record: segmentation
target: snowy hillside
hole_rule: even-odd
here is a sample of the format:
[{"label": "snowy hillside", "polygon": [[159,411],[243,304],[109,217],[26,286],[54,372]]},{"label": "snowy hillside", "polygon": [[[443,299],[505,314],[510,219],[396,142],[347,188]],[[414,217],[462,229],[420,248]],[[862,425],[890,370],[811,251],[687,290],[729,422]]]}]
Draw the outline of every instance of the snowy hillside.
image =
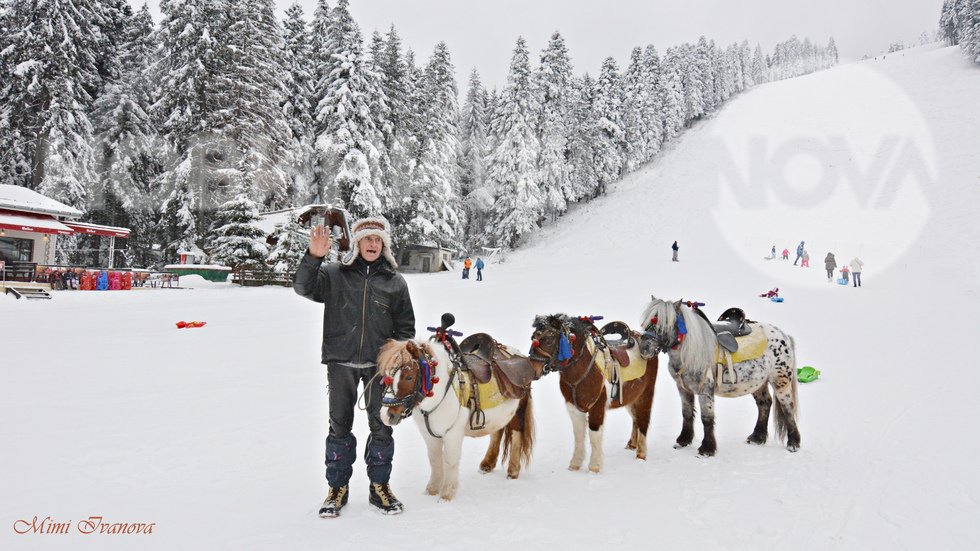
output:
[{"label": "snowy hillside", "polygon": [[[61,292],[45,304],[0,297],[4,350],[0,391],[3,549],[565,549],[646,548],[669,549],[971,549],[980,547],[980,476],[974,466],[980,447],[972,342],[980,300],[980,226],[974,217],[979,198],[980,71],[955,48],[928,46],[751,89],[669,145],[658,161],[631,175],[599,200],[578,207],[485,270],[485,281],[461,280],[458,273],[408,275],[421,337],[445,310],[454,312],[460,332],[488,331],[501,342],[527,349],[534,314],[601,315],[635,324],[649,295],[700,300],[710,316],[740,305],[750,318],[772,322],[796,338],[798,363],[822,370],[818,381],[800,386],[802,449],[791,455],[774,437],[762,448],[743,444],[755,421],[755,403],[748,397],[716,401],[717,456],[700,460],[695,448],[672,449],[681,423],[679,397],[662,358],[646,462],[623,449],[631,424],[625,411],[607,415],[604,471],[598,475],[567,471],[572,449],[571,426],[553,374],[535,383],[536,450],[529,469],[512,481],[500,469],[482,477],[477,470],[487,439],[465,441],[459,492],[450,504],[423,494],[429,466],[415,423],[399,425],[392,488],[407,508],[403,516],[383,517],[369,508],[363,462],[355,465],[351,500],[340,519],[320,520],[315,511],[327,493],[322,464],[327,412],[325,369],[318,363],[322,310],[283,288],[246,289],[185,279],[195,290],[104,293]],[[832,251],[841,265],[859,254],[865,264],[861,289],[828,283],[822,261]],[[152,534],[81,534],[77,526],[91,516],[109,523],[154,523]],[[811,268],[763,258],[772,247],[793,251],[802,239],[808,244]],[[67,534],[17,533],[34,520],[71,524]],[[757,296],[775,286],[785,301],[779,305]],[[209,322],[202,329],[175,329],[180,320]],[[361,446],[367,437],[361,413],[355,430]],[[670,244],[678,240],[681,262],[670,262]]]}]

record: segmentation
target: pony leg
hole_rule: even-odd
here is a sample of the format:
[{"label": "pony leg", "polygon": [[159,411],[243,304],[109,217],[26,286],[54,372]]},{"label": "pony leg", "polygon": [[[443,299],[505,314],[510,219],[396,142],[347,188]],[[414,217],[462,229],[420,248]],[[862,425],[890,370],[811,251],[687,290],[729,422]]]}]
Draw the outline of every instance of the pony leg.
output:
[{"label": "pony leg", "polygon": [[781,437],[785,436],[787,450],[794,452],[798,451],[800,444],[800,435],[796,420],[798,416],[798,406],[796,389],[797,385],[796,373],[793,369],[791,380],[778,379],[775,388],[776,404],[776,426],[777,434]]},{"label": "pony leg", "polygon": [[495,468],[499,454],[501,441],[502,441],[504,433],[504,428],[493,433],[490,438],[490,442],[485,456],[480,465],[480,472],[485,473],[489,473]]},{"label": "pony leg", "polygon": [[676,441],[674,448],[677,449],[689,446],[692,443],[694,435],[694,421],[695,417],[694,404],[694,394],[685,390],[678,385],[682,406],[682,418],[683,416],[682,430]]},{"label": "pony leg", "polygon": [[520,450],[523,446],[523,433],[519,431],[510,431],[508,434],[510,450],[508,465],[508,479],[518,479],[521,468],[521,457]]},{"label": "pony leg", "polygon": [[603,388],[599,398],[590,410],[588,414],[589,435],[590,439],[591,451],[589,467],[590,472],[596,473],[600,473],[604,460],[604,456],[602,444],[603,440],[604,419],[606,402],[606,392]]},{"label": "pony leg", "polygon": [[630,437],[625,449],[630,450],[636,450],[639,444],[638,443],[639,431],[636,420],[636,408],[635,404],[629,404],[626,408],[633,420],[633,424]]},{"label": "pony leg", "polygon": [[[699,455],[707,457],[713,456],[716,451],[716,442],[714,432],[714,394],[713,385],[708,384],[705,388],[706,391],[699,394],[699,402],[701,410],[701,417],[704,433],[701,445],[698,450]],[[709,390],[707,386],[713,386]]]},{"label": "pony leg", "polygon": [[573,404],[565,402],[573,425],[574,445],[573,456],[569,465],[569,470],[576,471],[580,469],[585,459],[585,438],[587,423],[586,413],[580,412]]},{"label": "pony leg", "polygon": [[435,438],[427,434],[423,434],[427,449],[431,472],[430,478],[426,486],[426,493],[429,495],[438,495],[443,484],[444,476],[443,447],[443,443],[441,439]]},{"label": "pony leg", "polygon": [[634,415],[634,430],[636,441],[637,458],[643,460],[647,458],[648,451],[647,444],[647,433],[649,428],[654,392],[654,388],[649,386],[632,406],[631,411]]},{"label": "pony leg", "polygon": [[440,492],[440,501],[451,501],[454,497],[459,485],[459,465],[461,453],[462,442],[464,434],[462,427],[456,427],[456,430],[451,430],[443,436],[443,465],[445,472],[443,483]]},{"label": "pony leg", "polygon": [[758,407],[758,414],[757,423],[752,434],[748,437],[746,442],[750,444],[760,445],[764,445],[767,440],[768,423],[772,404],[773,401],[767,385],[763,384],[760,388],[755,391],[753,395]]}]

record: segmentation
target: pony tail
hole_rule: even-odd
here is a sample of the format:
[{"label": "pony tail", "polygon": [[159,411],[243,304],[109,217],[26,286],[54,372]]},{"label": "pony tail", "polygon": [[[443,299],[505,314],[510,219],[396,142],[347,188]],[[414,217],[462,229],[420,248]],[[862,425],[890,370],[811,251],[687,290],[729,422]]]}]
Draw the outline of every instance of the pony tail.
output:
[{"label": "pony tail", "polygon": [[531,393],[528,391],[526,399],[519,407],[515,417],[520,417],[523,428],[521,432],[521,440],[519,449],[511,450],[511,446],[514,432],[513,423],[508,423],[504,430],[503,447],[501,455],[501,465],[505,464],[505,458],[510,457],[510,453],[517,453],[519,462],[521,469],[525,469],[529,464],[532,454],[535,437],[535,431]]}]

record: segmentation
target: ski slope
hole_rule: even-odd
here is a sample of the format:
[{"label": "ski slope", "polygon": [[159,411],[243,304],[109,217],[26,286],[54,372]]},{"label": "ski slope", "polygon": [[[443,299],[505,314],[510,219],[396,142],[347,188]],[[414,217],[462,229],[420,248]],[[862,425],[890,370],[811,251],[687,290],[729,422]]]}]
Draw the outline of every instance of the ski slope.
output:
[{"label": "ski slope", "polygon": [[[619,410],[607,415],[604,471],[597,475],[566,470],[572,451],[571,425],[553,375],[534,383],[537,446],[530,467],[513,481],[503,471],[477,473],[487,439],[465,441],[458,496],[447,504],[423,493],[430,466],[415,423],[398,425],[392,486],[407,512],[386,518],[369,508],[363,462],[356,463],[350,502],[339,519],[319,519],[316,512],[327,491],[322,462],[327,426],[326,376],[319,360],[322,310],[285,288],[242,288],[183,278],[196,289],[97,293],[61,292],[41,304],[0,297],[0,332],[2,336],[0,549],[386,549],[418,546],[429,550],[643,548],[678,549],[970,549],[980,547],[980,478],[974,465],[980,449],[972,338],[977,330],[980,157],[975,130],[980,127],[980,70],[954,49],[932,45],[752,89],[666,147],[657,160],[613,187],[606,197],[578,207],[485,270],[483,282],[461,280],[458,273],[408,275],[420,336],[448,310],[465,334],[481,331],[522,349],[528,346],[535,314],[600,315],[634,324],[650,295],[703,301],[710,316],[733,305],[794,335],[799,363],[821,369],[821,378],[800,388],[802,449],[791,455],[774,437],[763,447],[745,445],[757,412],[751,397],[716,400],[717,456],[699,459],[695,448],[672,449],[681,424],[679,397],[662,357],[646,462],[623,448],[629,436],[630,416]],[[822,261],[828,251],[842,264],[858,254],[865,263],[862,289],[828,283]],[[92,516],[110,523],[153,523],[152,534],[82,534],[77,527]],[[802,239],[809,245],[811,268],[763,258],[772,247],[794,249]],[[66,534],[17,533],[35,518],[70,524]],[[368,430],[360,412],[354,432],[362,446]],[[780,288],[781,305],[757,296],[774,287]],[[176,330],[180,321],[207,320],[205,328]],[[672,241],[680,244],[680,263],[670,262]]]}]

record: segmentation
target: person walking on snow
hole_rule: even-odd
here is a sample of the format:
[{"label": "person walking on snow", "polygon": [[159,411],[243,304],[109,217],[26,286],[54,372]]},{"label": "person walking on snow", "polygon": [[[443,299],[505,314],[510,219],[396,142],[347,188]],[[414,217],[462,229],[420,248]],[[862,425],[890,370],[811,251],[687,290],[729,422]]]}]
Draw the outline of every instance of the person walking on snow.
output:
[{"label": "person walking on snow", "polygon": [[775,244],[772,248],[771,255],[771,259],[776,259],[777,254]]},{"label": "person walking on snow", "polygon": [[374,379],[378,352],[388,339],[405,340],[415,338],[415,316],[406,280],[394,269],[398,266],[391,252],[391,240],[388,222],[380,217],[357,220],[352,227],[352,241],[356,247],[343,262],[322,263],[331,248],[331,235],[321,224],[312,229],[310,245],[294,276],[294,290],[299,295],[324,305],[321,362],[327,366],[329,409],[329,434],[326,441],[326,476],[329,487],[328,495],[319,510],[319,515],[325,518],[338,517],[348,501],[350,480],[356,456],[356,440],[352,431],[359,382],[363,384],[370,434],[363,453],[369,480],[369,503],[387,515],[402,513],[403,505],[393,494],[389,485],[394,449],[392,428],[384,424],[380,417],[382,386]]},{"label": "person walking on snow", "polygon": [[672,246],[673,256],[672,261],[676,262],[680,261],[678,259],[678,255],[679,247],[677,241],[674,241],[674,242]]},{"label": "person walking on snow", "polygon": [[797,248],[797,256],[795,260],[794,261],[794,266],[796,266],[798,261],[801,259],[804,249],[804,241],[801,241]]},{"label": "person walking on snow", "polygon": [[828,278],[828,282],[832,282],[833,278],[834,272],[837,266],[835,258],[832,252],[828,252],[827,256],[825,258],[825,267],[827,271]]},{"label": "person walking on snow", "polygon": [[802,259],[801,266],[804,267],[809,267],[809,258],[810,258],[807,250],[804,250],[802,255]]},{"label": "person walking on snow", "polygon": [[857,256],[850,263],[850,268],[852,273],[853,283],[854,287],[861,287],[861,274],[862,268],[864,264]]},{"label": "person walking on snow", "polygon": [[479,256],[476,262],[475,266],[477,270],[477,281],[482,281],[482,269],[483,269],[485,265],[481,258]]},{"label": "person walking on snow", "polygon": [[462,279],[469,279],[469,271],[471,267],[471,261],[469,257],[467,257],[464,262],[463,270],[462,275]]},{"label": "person walking on snow", "polygon": [[788,249],[784,249],[782,252],[782,259],[784,260],[788,260],[789,254],[789,253]]}]

